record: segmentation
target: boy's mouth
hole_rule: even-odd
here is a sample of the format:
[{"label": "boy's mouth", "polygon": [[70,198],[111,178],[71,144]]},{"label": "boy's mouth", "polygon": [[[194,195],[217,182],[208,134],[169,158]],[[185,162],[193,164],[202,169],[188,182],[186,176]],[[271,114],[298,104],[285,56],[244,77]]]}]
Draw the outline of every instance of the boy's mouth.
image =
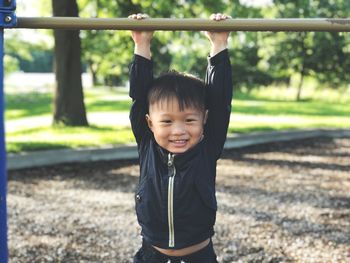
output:
[{"label": "boy's mouth", "polygon": [[185,144],[189,141],[187,139],[184,139],[180,140],[169,140],[171,143],[178,147],[183,147],[181,146],[187,145]]}]

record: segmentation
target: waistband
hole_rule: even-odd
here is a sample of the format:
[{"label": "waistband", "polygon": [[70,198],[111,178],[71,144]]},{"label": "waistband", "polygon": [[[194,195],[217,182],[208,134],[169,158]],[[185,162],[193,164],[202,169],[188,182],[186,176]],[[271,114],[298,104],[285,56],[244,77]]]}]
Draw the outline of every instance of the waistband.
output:
[{"label": "waistband", "polygon": [[156,250],[153,246],[143,239],[142,246],[145,251],[146,249],[148,253],[152,253],[153,256],[157,261],[167,263],[180,263],[203,262],[209,259],[207,257],[212,255],[215,256],[212,240],[210,238],[210,241],[208,245],[200,250],[188,255],[184,256],[169,256],[160,252],[160,251]]}]

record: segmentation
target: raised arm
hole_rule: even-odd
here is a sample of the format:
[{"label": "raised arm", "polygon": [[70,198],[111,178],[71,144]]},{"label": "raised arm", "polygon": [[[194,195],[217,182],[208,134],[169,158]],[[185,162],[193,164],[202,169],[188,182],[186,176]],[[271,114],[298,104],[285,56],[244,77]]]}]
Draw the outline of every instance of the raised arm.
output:
[{"label": "raised arm", "polygon": [[[231,66],[227,49],[229,32],[207,32],[206,34],[210,41],[211,45],[210,55],[208,59],[208,64],[205,81],[207,90],[207,95],[208,119],[205,126],[205,135],[209,143],[209,149],[214,155],[215,159],[219,158],[222,152],[224,144],[226,139],[228,127],[230,119],[232,94],[232,75]],[[211,19],[218,21],[228,19],[231,17],[220,14],[216,14],[211,16]]]},{"label": "raised arm", "polygon": [[[135,44],[134,57],[129,69],[130,90],[129,94],[133,101],[130,114],[131,127],[139,147],[144,137],[149,134],[149,131],[145,116],[148,110],[147,99],[147,94],[153,80],[153,65],[151,59],[150,45],[153,34],[151,31],[132,31],[131,34]],[[135,14],[128,17],[131,19],[145,19],[149,16],[142,14]]]}]

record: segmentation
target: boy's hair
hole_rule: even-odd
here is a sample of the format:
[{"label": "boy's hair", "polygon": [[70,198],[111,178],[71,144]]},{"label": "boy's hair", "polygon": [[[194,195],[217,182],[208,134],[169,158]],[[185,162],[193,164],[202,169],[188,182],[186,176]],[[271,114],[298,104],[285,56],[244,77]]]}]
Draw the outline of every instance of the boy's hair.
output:
[{"label": "boy's hair", "polygon": [[160,76],[153,81],[152,86],[148,93],[148,104],[149,106],[155,103],[166,101],[170,101],[171,99],[176,98],[179,104],[179,107],[181,111],[188,107],[192,107],[201,111],[204,111],[206,107],[205,102],[205,86],[204,82],[200,79],[192,75],[185,73],[181,73],[174,70],[165,73]]}]

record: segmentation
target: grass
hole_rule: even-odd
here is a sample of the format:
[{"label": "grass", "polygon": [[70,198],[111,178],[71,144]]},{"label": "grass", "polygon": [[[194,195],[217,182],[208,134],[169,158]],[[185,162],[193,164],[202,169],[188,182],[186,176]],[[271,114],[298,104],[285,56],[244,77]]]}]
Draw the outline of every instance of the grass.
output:
[{"label": "grass", "polygon": [[7,136],[7,148],[8,152],[16,152],[27,151],[44,150],[66,148],[93,147],[98,147],[102,145],[122,144],[135,141],[128,127],[108,126],[98,126],[92,125],[89,127],[42,127],[31,129],[23,130],[11,133]]},{"label": "grass", "polygon": [[[19,93],[12,91],[6,94],[6,105],[5,118],[8,120],[20,119],[29,117],[51,115],[52,110],[53,92],[35,92],[35,91],[23,93]],[[120,89],[116,92],[106,88],[96,88],[95,90],[91,89],[85,91],[84,96],[85,105],[89,112],[102,112],[117,111],[128,112],[131,104],[129,100],[120,100],[120,96],[127,96],[126,92]]]},{"label": "grass", "polygon": [[[110,145],[119,145],[135,141],[129,128],[118,124],[118,118],[113,116],[123,113],[127,114],[131,103],[127,96],[127,90],[121,88],[114,90],[106,88],[85,89],[85,103],[88,114],[100,113],[101,118],[105,117],[105,122],[99,120],[95,123],[91,123],[90,127],[52,127],[49,122],[44,124],[39,120],[51,118],[53,96],[51,92],[33,92],[20,93],[12,89],[6,92],[6,105],[5,118],[7,123],[12,124],[11,129],[7,129],[6,137],[7,151],[12,153],[19,152],[62,148],[95,147]],[[236,93],[233,102],[231,122],[229,129],[229,133],[244,133],[262,131],[270,131],[306,128],[350,128],[350,90],[339,91],[329,90],[318,91],[314,88],[305,89],[303,96],[303,100],[299,102],[294,101],[295,90],[270,87],[265,89],[256,90],[251,93]]]}]

